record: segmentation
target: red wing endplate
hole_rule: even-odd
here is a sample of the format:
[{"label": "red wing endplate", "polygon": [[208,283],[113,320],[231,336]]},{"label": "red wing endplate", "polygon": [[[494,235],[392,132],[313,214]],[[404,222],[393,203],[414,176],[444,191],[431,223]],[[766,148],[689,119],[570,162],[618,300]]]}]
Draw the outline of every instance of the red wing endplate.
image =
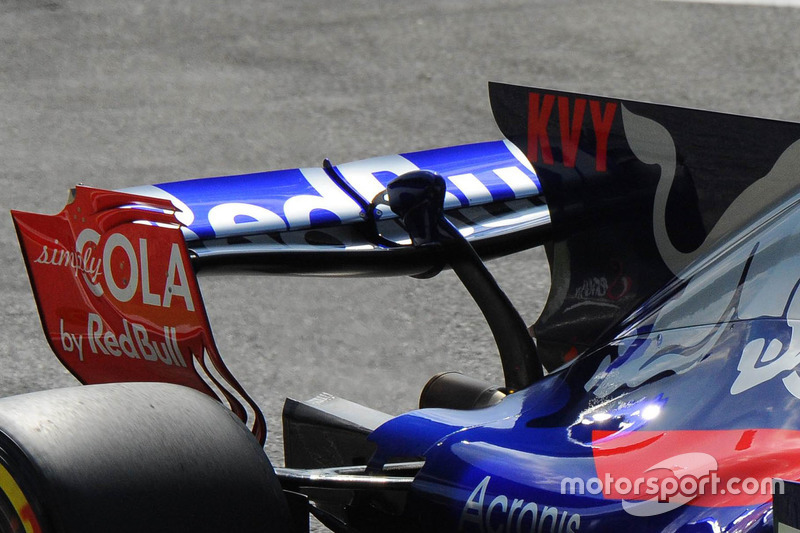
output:
[{"label": "red wing endplate", "polygon": [[226,368],[216,348],[199,288],[172,203],[166,200],[79,186],[63,212],[52,216],[13,211],[13,217],[47,339],[60,361],[84,384],[141,381],[167,382],[191,387],[227,403],[235,414],[252,428],[253,433],[263,443],[266,437],[266,426],[262,413]]}]

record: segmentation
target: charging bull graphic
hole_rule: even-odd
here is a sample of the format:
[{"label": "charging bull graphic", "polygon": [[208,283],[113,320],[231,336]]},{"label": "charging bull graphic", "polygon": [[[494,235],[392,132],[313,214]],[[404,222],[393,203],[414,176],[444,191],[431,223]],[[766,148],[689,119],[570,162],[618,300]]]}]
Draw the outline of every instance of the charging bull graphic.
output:
[{"label": "charging bull graphic", "polygon": [[[670,279],[675,278],[688,263],[711,250],[723,235],[746,224],[755,214],[796,188],[795,172],[800,166],[800,129],[796,124],[635,102],[497,84],[491,84],[490,93],[494,115],[502,132],[528,156],[537,172],[551,213],[554,235],[546,247],[551,266],[552,286],[547,306],[534,327],[542,361],[552,368],[585,350],[589,345]],[[585,287],[615,283],[625,291],[587,291]]]}]

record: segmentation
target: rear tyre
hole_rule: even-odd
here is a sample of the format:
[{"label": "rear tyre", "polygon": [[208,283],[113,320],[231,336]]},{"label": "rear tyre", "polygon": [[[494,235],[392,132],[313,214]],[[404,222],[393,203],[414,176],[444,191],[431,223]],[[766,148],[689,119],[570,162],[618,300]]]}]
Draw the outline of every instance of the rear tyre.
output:
[{"label": "rear tyre", "polygon": [[152,532],[289,531],[288,506],[267,456],[247,428],[228,410],[207,396],[188,388],[158,383],[129,383],[59,389],[0,399],[0,532]]}]

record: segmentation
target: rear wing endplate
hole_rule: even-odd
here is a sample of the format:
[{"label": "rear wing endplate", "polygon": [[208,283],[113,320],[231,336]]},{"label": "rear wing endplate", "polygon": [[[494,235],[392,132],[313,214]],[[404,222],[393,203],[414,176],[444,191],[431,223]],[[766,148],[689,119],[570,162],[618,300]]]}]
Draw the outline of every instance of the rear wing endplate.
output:
[{"label": "rear wing endplate", "polygon": [[249,425],[262,444],[267,436],[263,414],[225,366],[216,348],[198,285],[172,205],[169,201],[112,191],[78,187],[61,213],[52,216],[12,211],[13,217],[46,337],[52,349],[62,363],[81,382],[87,384],[141,381],[169,382],[194,388],[226,403],[237,416]]}]

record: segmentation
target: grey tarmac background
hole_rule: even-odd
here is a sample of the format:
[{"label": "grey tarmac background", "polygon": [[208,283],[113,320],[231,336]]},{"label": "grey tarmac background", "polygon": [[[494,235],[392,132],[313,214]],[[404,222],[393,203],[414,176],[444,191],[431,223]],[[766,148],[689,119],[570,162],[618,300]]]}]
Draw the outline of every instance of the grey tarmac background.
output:
[{"label": "grey tarmac background", "polygon": [[[0,391],[5,395],[77,384],[50,353],[42,332],[7,209],[54,213],[62,208],[69,188],[78,183],[115,188],[182,179],[320,164],[325,156],[339,163],[380,155],[498,138],[487,101],[488,79],[800,121],[800,9],[638,0],[470,0],[389,2],[302,0],[276,2],[49,0],[0,1],[0,307],[3,340],[0,344]],[[478,310],[451,272],[430,280],[233,277],[200,277],[217,343],[228,364],[266,412],[271,430],[267,451],[275,463],[281,464],[280,410],[285,396],[306,399],[323,390],[395,414],[414,408],[422,386],[436,371],[457,370],[499,383],[501,373],[491,336]],[[534,321],[547,295],[549,274],[542,251],[535,250],[489,264],[528,322]]]}]

